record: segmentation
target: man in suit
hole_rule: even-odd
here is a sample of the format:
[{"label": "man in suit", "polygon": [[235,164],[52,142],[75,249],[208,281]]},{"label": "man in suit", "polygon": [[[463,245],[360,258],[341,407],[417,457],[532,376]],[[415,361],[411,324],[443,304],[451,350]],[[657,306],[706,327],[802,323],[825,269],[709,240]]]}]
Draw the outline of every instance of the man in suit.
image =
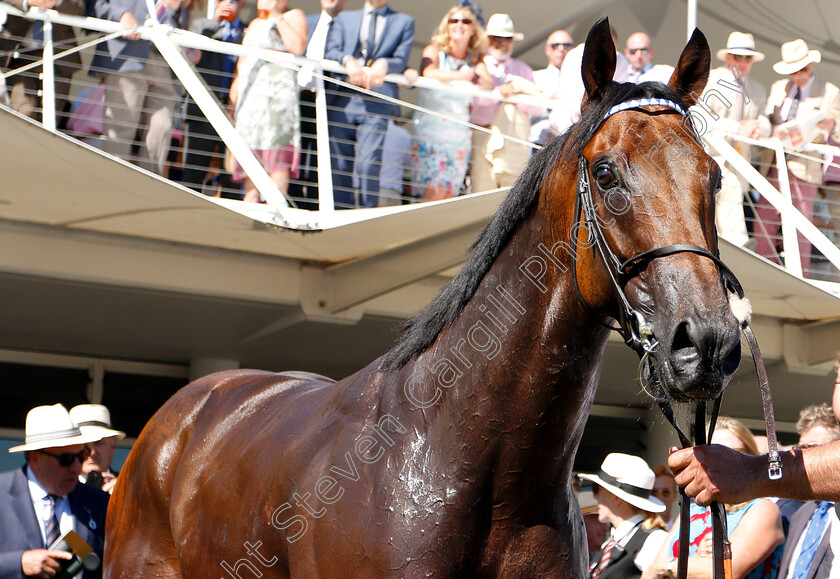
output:
[{"label": "man in suit", "polygon": [[[219,156],[223,155],[225,149],[216,132],[193,99],[188,94],[186,110],[186,130],[188,147],[185,152],[183,175],[183,184],[202,192],[208,169],[212,161],[214,152],[219,145]],[[196,19],[190,26],[191,31],[216,40],[241,44],[246,26],[240,18],[241,11],[245,4],[245,0],[217,0],[213,18]],[[237,60],[236,56],[209,51],[202,51],[196,67],[210,89],[214,92],[222,107],[227,105],[230,86],[235,70]]]},{"label": "man in suit", "polygon": [[[709,116],[711,127],[732,134],[736,134],[752,138],[769,137],[771,130],[770,122],[764,113],[766,102],[766,89],[760,83],[749,76],[753,63],[762,61],[766,55],[755,50],[755,42],[752,34],[735,31],[730,34],[725,48],[717,50],[717,58],[725,62],[725,66],[712,69],[702,100],[718,117]],[[721,168],[722,186],[715,199],[715,220],[718,234],[735,244],[743,246],[749,241],[744,213],[744,196],[750,185],[726,164],[725,158],[712,151],[713,157]],[[727,141],[749,161],[751,153],[749,145],[738,141]]]},{"label": "man in suit", "polygon": [[[821,61],[821,53],[816,50],[809,50],[805,40],[798,39],[782,45],[782,60],[772,66],[778,74],[788,75],[789,79],[776,81],[771,87],[766,107],[766,113],[773,125],[773,136],[783,139],[796,137],[780,126],[789,121],[807,119],[820,111],[827,117],[817,124],[813,143],[824,143],[829,135],[835,140],[840,140],[840,89],[832,83],[820,80],[814,74],[814,65]],[[792,203],[804,216],[811,220],[818,186],[822,183],[822,164],[820,160],[811,160],[791,156],[787,161]],[[772,260],[776,260],[777,235],[780,228],[780,213],[761,197],[757,209],[757,222],[753,232],[757,241],[756,252]],[[810,243],[800,234],[799,245],[803,272],[807,275],[810,262]],[[769,167],[773,162],[773,151],[765,150],[762,159],[763,167]],[[768,180],[778,189],[777,169],[773,166],[767,174]]]},{"label": "man in suit", "polygon": [[[116,442],[127,437],[125,432],[114,430],[111,426],[110,412],[104,405],[96,404],[83,404],[71,408],[69,414],[72,421],[78,425],[81,433],[99,439],[89,444],[90,456],[82,463],[82,471],[79,477],[80,481],[112,494],[119,473],[112,469],[111,465],[116,449]],[[99,473],[99,477],[91,477],[93,472]]]},{"label": "man in suit", "polygon": [[[411,16],[393,11],[387,4],[387,0],[366,0],[363,10],[343,12],[336,17],[328,36],[324,56],[345,66],[349,83],[392,98],[398,98],[398,86],[383,81],[387,73],[404,73],[408,67],[408,60],[414,40],[414,20]],[[399,116],[399,106],[379,99],[364,96],[357,92],[340,88],[328,99],[330,124],[334,130],[330,133],[334,195],[337,208],[355,207],[352,183],[354,168],[360,179],[360,206],[375,207],[379,204],[379,177],[382,155],[382,148],[389,118]]]},{"label": "man in suit", "polygon": [[[27,414],[25,444],[9,448],[10,453],[24,452],[26,463],[22,468],[0,474],[0,579],[18,579],[22,577],[53,577],[62,562],[71,558],[71,554],[64,551],[48,551],[49,547],[68,531],[73,530],[92,548],[101,561],[104,545],[104,528],[109,495],[80,483],[77,479],[88,451],[85,445],[93,441],[95,436],[82,434],[63,406],[58,404],[51,406],[38,406]],[[101,578],[101,565],[94,570],[83,571],[83,579]]]},{"label": "man in suit", "polygon": [[[315,92],[316,84],[312,68],[303,66],[299,74],[299,83],[301,87],[300,104],[301,134],[301,159],[298,179],[292,181],[289,186],[289,195],[298,202],[298,206],[304,209],[316,210],[318,206],[318,174],[316,131]],[[325,54],[326,42],[335,18],[342,11],[347,0],[321,0],[321,14],[307,15],[306,19],[309,32],[305,57],[315,60],[323,60]],[[326,85],[325,89],[332,90],[332,86]]]},{"label": "man in suit", "polygon": [[[834,503],[826,501],[811,501],[804,504],[791,518],[788,534],[780,564],[779,579],[823,579],[829,576],[834,556],[830,543],[829,521],[834,517]],[[833,411],[827,404],[809,406],[801,411],[796,430],[800,436],[797,448],[802,449],[825,445],[840,439],[840,426],[834,416]]]},{"label": "man in suit", "polygon": [[[10,15],[0,33],[0,70],[5,71],[16,69],[42,58],[43,48],[43,25],[41,21],[34,21]],[[39,75],[41,67],[8,78],[8,87],[12,108],[24,115],[40,120],[41,100],[37,93],[42,89]],[[54,61],[55,83],[55,109],[58,115],[69,110],[69,96],[72,76],[81,66],[79,52]],[[85,0],[6,0],[12,5],[21,10],[26,11],[33,7],[43,9],[53,9],[69,15],[83,15],[85,10]],[[54,54],[76,46],[76,38],[72,28],[68,26],[55,24],[52,30],[52,37],[55,45]],[[62,129],[66,124],[66,116],[57,116],[57,125]]]},{"label": "man in suit", "polygon": [[[124,160],[133,161],[148,170],[164,176],[170,146],[174,107],[178,97],[175,83],[169,66],[150,41],[142,40],[134,28],[149,17],[146,0],[95,0],[94,11],[95,17],[120,22],[125,31],[121,37],[112,39],[98,46],[91,65],[91,73],[105,77],[105,97],[103,126],[105,135],[104,150]],[[168,25],[184,27],[188,18],[187,10],[181,8],[181,0],[160,0],[160,11],[154,16]],[[131,151],[136,145],[138,152],[136,159]]]}]

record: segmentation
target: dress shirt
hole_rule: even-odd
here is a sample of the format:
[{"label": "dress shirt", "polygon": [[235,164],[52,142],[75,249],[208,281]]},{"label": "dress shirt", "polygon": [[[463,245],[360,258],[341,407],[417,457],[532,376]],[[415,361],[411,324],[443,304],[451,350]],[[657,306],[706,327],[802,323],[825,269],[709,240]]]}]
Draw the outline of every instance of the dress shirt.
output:
[{"label": "dress shirt", "polygon": [[657,81],[667,84],[675,69],[668,65],[655,65],[649,62],[643,69],[636,71],[630,65],[627,70],[627,81],[637,84],[648,81]]},{"label": "dress shirt", "polygon": [[[327,38],[333,19],[326,11],[322,11],[314,30],[308,42],[305,53],[305,57],[315,60],[323,60]],[[302,65],[298,73],[298,85],[302,88],[314,92],[316,88],[314,73],[315,69],[309,65]]]},{"label": "dress shirt", "polygon": [[319,60],[323,60],[327,37],[333,17],[329,15],[326,11],[322,11],[315,28],[310,38],[306,49],[305,56],[312,59]]},{"label": "dress shirt", "polygon": [[[35,477],[30,468],[26,468],[29,493],[36,513],[42,538],[42,542],[46,543],[46,526],[50,513],[50,506],[47,492],[40,484]],[[59,522],[59,527],[61,535],[73,529],[75,520],[71,512],[69,500],[66,496],[62,497],[56,497],[55,508],[55,515]]]},{"label": "dress shirt", "polygon": [[[533,73],[535,83],[545,97],[552,98],[559,92],[560,86],[561,73],[560,69],[552,65],[550,65],[544,69],[538,70]],[[549,141],[552,136],[552,128],[549,118],[549,112],[547,109],[542,111],[539,115],[534,115],[531,119],[532,125],[530,137],[530,141],[536,143],[543,144]]]},{"label": "dress shirt", "polygon": [[550,64],[548,67],[533,72],[534,81],[538,88],[548,97],[553,96],[556,91],[560,88],[560,69]]},{"label": "dress shirt", "polygon": [[800,89],[796,84],[792,82],[781,108],[779,112],[779,119],[787,119],[792,103],[794,96],[797,92],[797,90],[800,90],[799,99],[800,105],[809,98],[815,79],[815,75],[812,74],[808,82]]},{"label": "dress shirt", "polygon": [[[360,42],[368,38],[368,31],[370,19],[369,14],[374,10],[369,5],[365,4],[360,31]],[[385,10],[385,5],[377,10],[375,37],[375,43],[379,41],[385,26],[387,17],[379,12]],[[372,47],[367,50],[373,51]]]}]

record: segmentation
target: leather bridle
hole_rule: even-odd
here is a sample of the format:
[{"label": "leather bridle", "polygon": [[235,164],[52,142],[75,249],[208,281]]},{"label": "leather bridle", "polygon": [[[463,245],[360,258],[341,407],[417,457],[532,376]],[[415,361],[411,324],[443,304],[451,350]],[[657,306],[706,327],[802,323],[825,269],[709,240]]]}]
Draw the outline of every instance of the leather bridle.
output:
[{"label": "leather bridle", "polygon": [[[593,245],[607,273],[618,300],[617,326],[610,325],[587,304],[580,291],[577,275],[578,253],[572,252],[572,274],[575,291],[582,305],[605,326],[619,333],[627,345],[640,355],[640,381],[646,393],[656,401],[666,418],[675,429],[684,448],[693,446],[678,424],[669,398],[649,392],[642,377],[644,371],[654,372],[650,357],[660,345],[644,313],[632,306],[624,291],[625,284],[638,274],[653,260],[682,253],[693,253],[712,260],[717,266],[727,293],[734,293],[741,301],[745,299],[744,290],[734,273],[723,263],[718,254],[696,245],[684,243],[662,246],[642,252],[624,261],[619,258],[607,240],[597,214],[590,183],[590,165],[583,152],[587,141],[578,157],[578,175],[573,224],[580,224],[582,214],[589,237],[588,248]],[[782,472],[778,449],[771,395],[762,357],[748,320],[741,323],[743,333],[751,349],[761,390],[769,447],[769,463],[768,476],[772,479],[781,478]],[[727,537],[725,511],[722,504],[712,503],[714,578],[731,578],[731,547]],[[612,107],[602,119],[592,134],[590,141],[609,117],[623,111],[638,111],[651,116],[666,114],[678,114],[686,119],[698,143],[700,139],[682,107],[670,100],[658,98],[646,98],[628,101]],[[689,535],[689,503],[684,489],[680,487],[681,505],[681,517],[678,575],[680,579],[687,578]],[[714,400],[708,433],[705,429],[706,402],[698,402],[695,411],[695,444],[705,444],[711,440],[722,399],[722,393]],[[654,110],[643,108],[650,106],[667,107]]]}]

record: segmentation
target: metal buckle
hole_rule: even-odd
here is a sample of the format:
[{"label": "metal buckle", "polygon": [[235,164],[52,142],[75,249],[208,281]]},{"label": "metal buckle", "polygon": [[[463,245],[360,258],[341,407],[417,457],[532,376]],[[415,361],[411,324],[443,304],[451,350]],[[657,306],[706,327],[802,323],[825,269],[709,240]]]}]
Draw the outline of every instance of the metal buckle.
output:
[{"label": "metal buckle", "polygon": [[770,480],[777,480],[781,479],[783,475],[781,461],[777,452],[770,454],[769,461],[768,476]]}]

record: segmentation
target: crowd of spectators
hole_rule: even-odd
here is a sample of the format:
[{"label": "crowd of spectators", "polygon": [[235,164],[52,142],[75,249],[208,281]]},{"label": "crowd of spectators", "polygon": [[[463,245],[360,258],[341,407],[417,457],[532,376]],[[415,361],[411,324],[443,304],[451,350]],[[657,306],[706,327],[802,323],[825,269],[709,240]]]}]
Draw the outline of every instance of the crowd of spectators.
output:
[{"label": "crowd of spectators", "polygon": [[[317,60],[333,61],[346,67],[346,75],[326,75],[330,154],[335,204],[339,208],[370,207],[439,199],[509,186],[534,150],[562,132],[579,118],[582,93],[580,66],[583,48],[565,29],[551,32],[545,42],[546,67],[536,71],[511,55],[521,37],[510,14],[497,13],[484,20],[479,4],[463,0],[446,11],[413,68],[414,17],[391,9],[386,0],[366,0],[361,10],[344,10],[346,0],[321,0],[322,13],[307,16],[284,0],[259,0],[257,17],[249,24],[241,19],[245,0],[216,0],[213,17],[203,19],[189,0],[158,0],[152,19],[218,40],[286,52],[313,60],[313,66],[271,64],[253,55],[238,58],[209,51],[185,51],[275,185],[301,208],[318,208],[317,152],[314,119]],[[18,8],[55,8],[69,14],[85,14],[122,23],[125,33],[98,44],[88,73],[99,78],[99,125],[103,150],[203,192],[215,193],[220,182],[249,202],[262,198],[239,161],[227,152],[199,107],[177,82],[153,43],[142,39],[134,27],[150,18],[145,0],[99,0],[84,2],[45,0],[9,0]],[[776,136],[795,151],[808,143],[840,143],[840,89],[815,75],[822,54],[801,38],[783,43],[773,70],[782,77],[768,91],[749,73],[764,58],[750,33],[735,31],[715,54],[720,66],[713,69],[701,104],[711,127],[728,135],[729,143],[778,187],[779,179],[769,151],[738,139]],[[722,187],[716,197],[716,226],[723,237],[778,262],[784,261],[779,214],[718,151],[710,150],[722,170]],[[840,204],[836,198],[840,168],[792,151],[786,163],[793,205],[828,233],[840,226]],[[418,107],[406,129],[410,134],[409,151],[385,155],[400,164],[388,170],[402,173],[401,185],[380,183],[386,134],[403,123],[399,85],[385,80],[387,74],[405,75],[401,86],[411,87],[419,75],[449,87],[475,87],[470,91],[418,89],[415,96]],[[656,62],[652,38],[642,30],[630,33],[622,45],[614,31],[617,53],[616,82],[668,82],[674,68]],[[41,22],[10,16],[0,42],[1,70],[12,70],[39,58],[43,34]],[[2,95],[17,111],[38,118],[40,109],[37,73],[10,75]],[[59,60],[56,70],[56,101],[62,129],[85,105],[70,112],[70,82],[81,61],[74,55]],[[813,247],[800,235],[799,251],[805,276],[826,278],[833,273],[818,253],[811,271]],[[76,44],[72,28],[56,25],[53,34],[58,51]],[[173,136],[184,140],[181,160],[173,163]],[[476,97],[475,88],[490,91]]]},{"label": "crowd of spectators", "polygon": [[[579,474],[575,484],[589,544],[591,578],[618,578],[669,579],[676,576],[680,537],[680,513],[674,513],[678,490],[673,475],[667,466],[661,465],[651,470],[641,457],[612,452],[606,458],[597,474]],[[805,501],[774,497],[764,497],[724,505],[732,568],[731,577],[763,579],[821,579],[839,576],[840,563],[835,563],[834,552],[840,550],[840,520],[833,501]],[[688,579],[713,577],[714,548],[710,509],[690,501]],[[799,450],[829,445],[840,439],[840,424],[831,405],[824,403],[803,408],[796,426],[799,439],[793,449]],[[729,417],[719,417],[710,444],[724,446],[743,454],[756,456],[767,453],[743,422]],[[593,524],[597,519],[603,526]]]}]

